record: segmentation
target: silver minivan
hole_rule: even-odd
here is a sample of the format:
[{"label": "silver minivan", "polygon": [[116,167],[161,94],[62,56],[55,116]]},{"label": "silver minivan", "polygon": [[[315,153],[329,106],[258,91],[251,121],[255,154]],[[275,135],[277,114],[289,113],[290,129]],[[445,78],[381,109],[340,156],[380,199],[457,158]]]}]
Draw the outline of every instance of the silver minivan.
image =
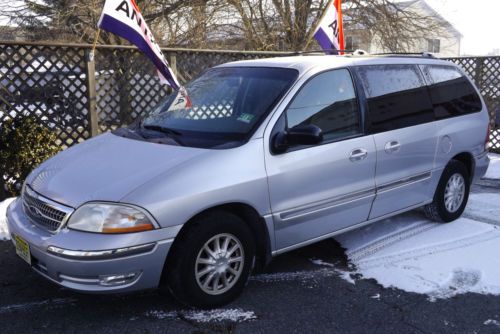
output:
[{"label": "silver minivan", "polygon": [[451,222],[462,214],[467,202],[471,183],[484,175],[488,166],[489,116],[479,92],[459,68],[449,62],[428,57],[322,56],[298,56],[294,57],[234,62],[210,69],[186,86],[193,105],[188,109],[178,105],[174,94],[167,97],[148,115],[126,128],[103,134],[64,151],[37,167],[26,180],[21,195],[8,209],[8,226],[18,254],[37,272],[51,281],[73,290],[96,293],[127,292],[166,286],[180,302],[199,307],[213,307],[230,302],[240,294],[252,270],[267,264],[273,256],[420,207],[436,222]]}]

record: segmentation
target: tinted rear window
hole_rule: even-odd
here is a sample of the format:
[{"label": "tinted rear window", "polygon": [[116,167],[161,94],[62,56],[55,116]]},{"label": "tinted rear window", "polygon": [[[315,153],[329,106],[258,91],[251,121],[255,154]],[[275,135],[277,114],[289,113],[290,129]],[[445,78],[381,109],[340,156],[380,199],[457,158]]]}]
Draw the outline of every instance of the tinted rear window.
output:
[{"label": "tinted rear window", "polygon": [[435,119],[427,88],[418,67],[414,65],[377,65],[359,67],[357,71],[360,80],[364,89],[368,104],[368,116],[369,132],[375,133],[397,129],[416,125],[433,121]]},{"label": "tinted rear window", "polygon": [[470,82],[459,70],[451,66],[427,65],[422,65],[422,69],[425,74],[430,85],[429,91],[435,114],[437,119],[442,119],[481,111],[482,107],[481,100]]}]

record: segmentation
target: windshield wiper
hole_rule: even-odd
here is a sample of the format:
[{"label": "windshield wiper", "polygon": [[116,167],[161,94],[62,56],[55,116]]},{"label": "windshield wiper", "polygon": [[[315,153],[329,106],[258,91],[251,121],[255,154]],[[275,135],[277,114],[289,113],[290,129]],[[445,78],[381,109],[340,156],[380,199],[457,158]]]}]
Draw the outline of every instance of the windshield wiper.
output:
[{"label": "windshield wiper", "polygon": [[143,125],[143,128],[150,130],[161,132],[169,135],[182,136],[182,133],[176,130],[170,128],[164,127],[157,125]]},{"label": "windshield wiper", "polygon": [[149,130],[160,132],[167,135],[180,145],[184,146],[183,142],[181,141],[177,138],[175,137],[182,136],[182,133],[176,130],[170,128],[164,127],[157,125],[142,125],[143,128]]}]

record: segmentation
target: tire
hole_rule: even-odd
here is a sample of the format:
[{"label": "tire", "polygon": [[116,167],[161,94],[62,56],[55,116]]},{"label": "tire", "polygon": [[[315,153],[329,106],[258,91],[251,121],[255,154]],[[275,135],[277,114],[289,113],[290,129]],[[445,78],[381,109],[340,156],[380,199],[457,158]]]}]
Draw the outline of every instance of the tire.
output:
[{"label": "tire", "polygon": [[[168,287],[175,298],[184,304],[201,308],[211,308],[224,305],[236,299],[241,293],[248,280],[255,258],[255,244],[252,232],[246,223],[236,215],[227,212],[215,211],[206,214],[192,222],[176,241],[174,247],[164,270],[166,275]],[[224,251],[224,246],[229,250],[237,248],[232,254]],[[210,256],[205,246],[214,253],[215,257]],[[219,240],[220,252],[218,252],[216,246],[217,240]],[[235,262],[229,263],[228,258]],[[197,279],[197,273],[202,275]],[[208,286],[203,286],[208,280]],[[228,240],[228,246],[224,243]],[[213,279],[209,280],[211,274]],[[228,266],[232,268],[231,272]]]},{"label": "tire", "polygon": [[[447,223],[458,219],[462,214],[467,204],[470,188],[470,178],[469,173],[465,165],[461,162],[456,160],[451,160],[444,170],[439,182],[432,202],[424,207],[425,214],[430,219],[437,222]],[[445,201],[445,195],[452,199],[457,199],[453,203]],[[461,194],[460,189],[464,190],[462,196],[454,197],[452,193]],[[460,185],[462,181],[464,185]],[[458,188],[455,187],[456,184]]]}]

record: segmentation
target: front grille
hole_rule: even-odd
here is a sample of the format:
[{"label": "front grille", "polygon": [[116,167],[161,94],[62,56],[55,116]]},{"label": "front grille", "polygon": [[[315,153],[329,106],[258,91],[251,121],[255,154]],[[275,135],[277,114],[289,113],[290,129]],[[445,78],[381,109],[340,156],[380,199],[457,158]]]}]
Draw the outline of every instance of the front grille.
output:
[{"label": "front grille", "polygon": [[69,211],[47,199],[45,199],[26,186],[22,196],[24,209],[26,214],[31,220],[35,224],[51,232],[55,232],[60,227]]}]

